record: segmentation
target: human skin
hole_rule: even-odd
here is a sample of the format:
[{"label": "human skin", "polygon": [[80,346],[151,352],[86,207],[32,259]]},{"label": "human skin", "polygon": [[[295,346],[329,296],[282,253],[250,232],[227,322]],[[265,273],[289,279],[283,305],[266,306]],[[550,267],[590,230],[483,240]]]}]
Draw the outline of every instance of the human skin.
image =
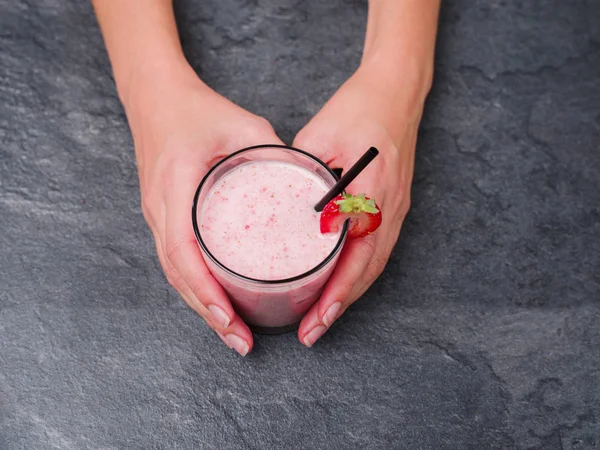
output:
[{"label": "human skin", "polygon": [[[169,282],[230,348],[245,356],[253,347],[253,337],[248,327],[235,312],[224,291],[204,264],[190,221],[190,203],[198,183],[213,164],[235,150],[257,144],[282,144],[267,120],[240,108],[211,89],[196,74],[183,55],[173,13],[172,0],[92,0],[101,28],[112,65],[118,92],[126,113],[133,137],[139,175],[143,212],[155,239],[158,256]],[[349,168],[369,146],[376,146],[381,154],[348,188],[351,193],[365,193],[375,198],[383,213],[383,222],[377,232],[363,239],[347,242],[338,264],[321,297],[303,319],[298,331],[300,341],[310,347],[352,303],[362,295],[381,273],[397,240],[403,220],[409,207],[416,138],[425,99],[431,85],[439,0],[370,0],[368,21],[363,57],[359,68],[296,137],[294,146],[310,151],[334,168]]]}]

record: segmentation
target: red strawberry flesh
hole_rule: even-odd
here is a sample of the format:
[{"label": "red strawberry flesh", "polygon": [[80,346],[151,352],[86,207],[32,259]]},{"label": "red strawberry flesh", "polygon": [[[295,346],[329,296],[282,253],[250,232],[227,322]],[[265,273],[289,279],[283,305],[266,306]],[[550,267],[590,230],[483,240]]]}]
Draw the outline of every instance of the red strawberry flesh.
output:
[{"label": "red strawberry flesh", "polygon": [[342,194],[335,198],[326,205],[321,214],[320,223],[320,228],[322,233],[338,232],[345,221],[349,219],[348,236],[351,238],[358,238],[363,237],[373,232],[380,226],[382,219],[381,211],[374,201],[363,194],[355,196],[347,194]]}]

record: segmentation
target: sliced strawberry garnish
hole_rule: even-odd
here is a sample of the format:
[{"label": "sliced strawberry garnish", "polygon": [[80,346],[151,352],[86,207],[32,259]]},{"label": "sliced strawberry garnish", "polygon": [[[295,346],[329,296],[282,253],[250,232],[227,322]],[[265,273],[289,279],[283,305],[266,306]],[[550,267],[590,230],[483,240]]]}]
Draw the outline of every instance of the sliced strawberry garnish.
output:
[{"label": "sliced strawberry garnish", "polygon": [[379,208],[373,200],[363,194],[355,196],[348,194],[343,194],[336,197],[327,204],[321,213],[320,222],[320,227],[321,233],[325,233],[338,232],[346,220],[350,220],[348,231],[349,238],[358,238],[363,237],[373,232],[380,226],[382,219],[382,215]]}]

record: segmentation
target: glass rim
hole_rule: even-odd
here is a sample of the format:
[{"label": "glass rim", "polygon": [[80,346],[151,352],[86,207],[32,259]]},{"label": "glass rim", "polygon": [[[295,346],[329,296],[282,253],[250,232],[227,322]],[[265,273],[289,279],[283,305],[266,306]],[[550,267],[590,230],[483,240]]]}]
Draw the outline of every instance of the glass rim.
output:
[{"label": "glass rim", "polygon": [[253,150],[273,148],[286,150],[300,154],[318,163],[330,173],[335,181],[339,180],[338,176],[330,167],[317,157],[303,150],[290,146],[279,144],[261,144],[248,147],[235,151],[222,159],[214,165],[204,176],[198,186],[194,195],[192,207],[192,223],[195,237],[203,252],[208,256],[210,260],[227,273],[235,277],[247,282],[270,285],[279,285],[301,280],[310,276],[316,273],[328,264],[337,254],[341,249],[346,239],[348,228],[348,221],[344,222],[343,228],[339,238],[333,250],[321,262],[311,269],[296,276],[283,279],[270,280],[266,280],[249,277],[241,274],[229,268],[218,260],[209,250],[201,237],[197,214],[198,206],[198,200],[203,187],[210,176],[216,169],[229,160],[242,153]]}]

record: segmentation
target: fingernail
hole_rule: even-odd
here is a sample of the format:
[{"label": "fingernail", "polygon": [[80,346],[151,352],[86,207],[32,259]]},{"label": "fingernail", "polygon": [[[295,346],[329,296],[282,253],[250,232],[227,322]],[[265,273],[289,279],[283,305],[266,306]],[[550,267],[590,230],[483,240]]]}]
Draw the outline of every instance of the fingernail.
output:
[{"label": "fingernail", "polygon": [[341,307],[341,303],[339,302],[335,302],[329,307],[325,313],[322,318],[323,323],[328,327],[331,325],[336,318],[339,311]]},{"label": "fingernail", "polygon": [[225,337],[220,332],[216,331],[215,332],[225,344],[229,348],[231,349],[232,348],[230,344]]},{"label": "fingernail", "polygon": [[310,348],[324,333],[327,329],[327,327],[323,325],[319,325],[315,327],[305,336],[303,343],[304,341],[304,345]]},{"label": "fingernail", "polygon": [[246,356],[249,350],[249,347],[245,340],[234,334],[228,334],[226,337],[227,342],[229,343],[230,347],[234,348],[241,356]]},{"label": "fingernail", "polygon": [[208,308],[213,318],[224,328],[228,327],[230,323],[230,319],[228,315],[219,307],[215,305],[209,305]]}]

